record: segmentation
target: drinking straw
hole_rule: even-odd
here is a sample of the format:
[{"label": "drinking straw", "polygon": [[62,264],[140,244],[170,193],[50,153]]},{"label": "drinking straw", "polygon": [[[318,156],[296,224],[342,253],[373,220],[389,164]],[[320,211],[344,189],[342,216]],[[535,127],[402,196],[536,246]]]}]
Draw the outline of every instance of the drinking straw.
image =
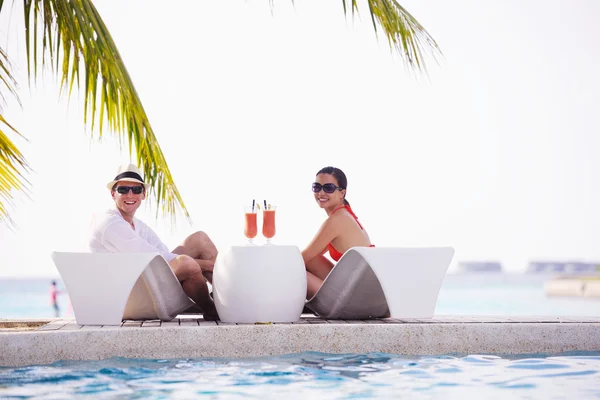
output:
[{"label": "drinking straw", "polygon": [[267,210],[267,204],[266,200],[262,200],[264,201],[264,209]]},{"label": "drinking straw", "polygon": [[253,199],[252,206],[252,212],[254,212],[255,203],[255,199]]}]

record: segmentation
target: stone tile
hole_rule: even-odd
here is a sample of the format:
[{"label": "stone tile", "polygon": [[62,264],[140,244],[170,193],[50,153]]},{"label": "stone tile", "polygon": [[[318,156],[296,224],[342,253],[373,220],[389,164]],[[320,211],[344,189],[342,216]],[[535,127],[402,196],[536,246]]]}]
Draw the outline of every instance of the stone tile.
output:
[{"label": "stone tile", "polygon": [[181,318],[179,319],[180,327],[197,327],[198,325],[198,319]]},{"label": "stone tile", "polygon": [[387,319],[383,319],[384,324],[385,323],[392,324],[401,324],[406,323],[401,320],[394,318],[385,318]]},{"label": "stone tile", "polygon": [[216,326],[218,325],[216,321],[207,321],[203,319],[199,319],[198,322],[199,326]]},{"label": "stone tile", "polygon": [[79,329],[84,330],[95,330],[102,329],[103,327],[103,325],[84,325]]},{"label": "stone tile", "polygon": [[71,323],[69,323],[60,328],[61,331],[70,330],[80,330],[82,327],[82,325],[79,325],[73,322]]},{"label": "stone tile", "polygon": [[561,322],[566,323],[599,323],[600,325],[600,317],[595,317],[593,316],[589,317],[583,316],[573,316],[571,317],[561,317]]},{"label": "stone tile", "polygon": [[[529,316],[520,315],[516,316],[512,316],[508,317],[512,323],[536,322],[539,318],[539,316]],[[483,319],[490,317],[488,316],[480,316],[476,317],[473,317],[478,319],[485,318]]]},{"label": "stone tile", "polygon": [[[107,331],[122,330],[122,326],[123,324],[119,325],[105,325],[101,326],[101,329],[103,331]],[[100,327],[97,326],[96,328],[100,328]]]},{"label": "stone tile", "polygon": [[414,318],[398,318],[397,321],[404,323],[417,324],[421,323],[418,319]]},{"label": "stone tile", "polygon": [[122,328],[141,327],[143,321],[125,320],[121,326],[122,326]]},{"label": "stone tile", "polygon": [[428,324],[439,324],[445,323],[449,322],[444,320],[432,318],[430,319],[418,319],[419,323]]},{"label": "stone tile", "polygon": [[[463,323],[480,323],[485,322],[480,318],[482,317],[474,316],[455,316],[454,315],[453,320],[458,320],[462,322]],[[499,320],[498,317],[494,316],[485,316],[484,319],[488,318],[495,321]],[[508,322],[512,321],[512,318],[502,317],[500,318],[504,318],[504,322]]]},{"label": "stone tile", "polygon": [[513,323],[519,323],[519,322],[521,319],[517,316],[499,316],[504,319],[501,319],[500,322]]},{"label": "stone tile", "polygon": [[472,320],[471,323],[511,323],[510,319],[505,318],[501,318],[493,316],[483,316],[481,317],[473,318],[473,322]]},{"label": "stone tile", "polygon": [[440,323],[467,323],[480,322],[477,317],[469,316],[469,317],[457,315],[437,315],[433,318]]},{"label": "stone tile", "polygon": [[316,318],[312,319],[307,319],[310,324],[328,324],[328,321],[320,318]]},{"label": "stone tile", "polygon": [[49,323],[42,326],[36,329],[36,331],[48,331],[57,330],[63,327],[69,323],[73,323],[73,320],[54,320]]},{"label": "stone tile", "polygon": [[560,323],[561,321],[561,317],[555,316],[539,316],[535,322],[540,323]]}]

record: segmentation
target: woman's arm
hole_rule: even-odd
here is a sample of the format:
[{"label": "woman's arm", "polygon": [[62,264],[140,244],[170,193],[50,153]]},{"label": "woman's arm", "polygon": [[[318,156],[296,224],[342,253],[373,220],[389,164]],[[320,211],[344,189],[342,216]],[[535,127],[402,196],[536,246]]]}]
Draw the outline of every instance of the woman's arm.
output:
[{"label": "woman's arm", "polygon": [[337,227],[332,218],[328,218],[322,225],[315,236],[309,244],[302,252],[304,263],[307,264],[318,255],[322,255],[326,250],[328,244],[338,236]]}]

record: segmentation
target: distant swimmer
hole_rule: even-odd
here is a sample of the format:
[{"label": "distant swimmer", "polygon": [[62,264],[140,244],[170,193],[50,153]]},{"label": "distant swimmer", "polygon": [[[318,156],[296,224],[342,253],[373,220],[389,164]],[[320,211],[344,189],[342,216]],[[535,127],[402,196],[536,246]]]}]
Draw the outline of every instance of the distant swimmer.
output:
[{"label": "distant swimmer", "polygon": [[51,304],[54,309],[55,313],[55,317],[59,317],[60,311],[57,299],[57,295],[61,293],[62,292],[58,290],[56,285],[56,281],[52,281],[50,289],[50,300]]}]

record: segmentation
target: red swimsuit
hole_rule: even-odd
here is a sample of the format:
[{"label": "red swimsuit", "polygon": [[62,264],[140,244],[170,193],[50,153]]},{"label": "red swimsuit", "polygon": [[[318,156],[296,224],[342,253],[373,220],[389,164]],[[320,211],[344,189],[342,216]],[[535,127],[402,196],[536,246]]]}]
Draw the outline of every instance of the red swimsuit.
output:
[{"label": "red swimsuit", "polygon": [[[330,242],[328,246],[329,253],[332,259],[336,261],[337,261],[341,258],[343,254],[336,250]],[[365,230],[364,229],[353,212],[349,205],[345,205],[342,207],[340,207],[333,211],[332,214],[341,209],[344,208],[352,215],[361,229],[361,230]],[[372,243],[369,247],[375,247]]]}]

